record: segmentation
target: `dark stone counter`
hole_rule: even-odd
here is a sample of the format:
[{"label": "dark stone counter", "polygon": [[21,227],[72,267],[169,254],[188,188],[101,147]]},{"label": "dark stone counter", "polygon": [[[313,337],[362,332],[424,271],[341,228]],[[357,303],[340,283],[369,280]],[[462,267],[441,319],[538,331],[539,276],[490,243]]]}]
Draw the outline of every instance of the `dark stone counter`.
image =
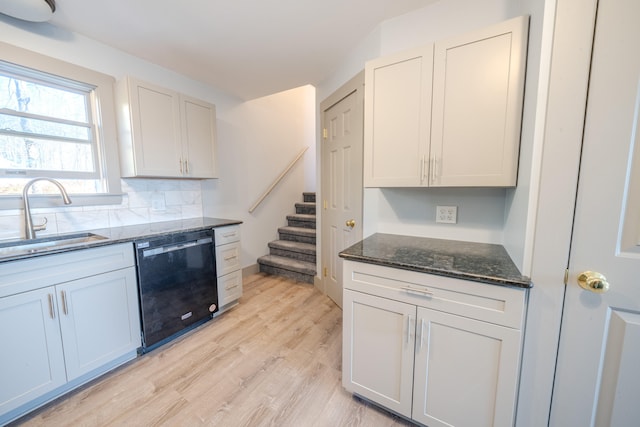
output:
[{"label": "dark stone counter", "polygon": [[[92,230],[83,230],[82,233],[93,233],[107,238],[100,240],[67,246],[43,248],[32,251],[19,251],[6,249],[0,250],[0,263],[5,262],[71,251],[113,244],[131,242],[135,240],[142,239],[179,232],[184,232],[215,228],[230,225],[240,224],[242,221],[225,219],[203,217],[190,219],[159,222]],[[3,246],[11,241],[0,241]],[[42,238],[50,237],[46,235]]]},{"label": "dark stone counter", "polygon": [[377,233],[346,249],[340,253],[340,257],[349,260],[468,280],[497,285],[529,288],[533,286],[530,279],[520,273],[502,245],[458,241]]}]

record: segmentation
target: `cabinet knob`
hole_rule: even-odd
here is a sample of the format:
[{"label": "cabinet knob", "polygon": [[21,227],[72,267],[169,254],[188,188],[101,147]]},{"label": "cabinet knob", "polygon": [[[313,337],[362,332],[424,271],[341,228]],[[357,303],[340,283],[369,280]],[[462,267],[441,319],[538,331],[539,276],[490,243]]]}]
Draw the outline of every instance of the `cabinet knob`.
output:
[{"label": "cabinet knob", "polygon": [[579,286],[586,290],[596,293],[603,293],[607,292],[610,286],[605,276],[597,272],[589,271],[585,271],[579,275],[577,279]]}]

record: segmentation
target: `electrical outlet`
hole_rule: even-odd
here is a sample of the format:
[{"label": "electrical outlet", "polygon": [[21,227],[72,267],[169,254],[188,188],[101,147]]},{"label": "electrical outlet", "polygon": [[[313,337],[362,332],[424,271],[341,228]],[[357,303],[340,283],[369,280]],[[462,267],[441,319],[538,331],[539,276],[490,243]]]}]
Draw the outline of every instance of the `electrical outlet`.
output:
[{"label": "electrical outlet", "polygon": [[437,206],[436,213],[436,223],[449,223],[453,224],[457,223],[457,206]]}]

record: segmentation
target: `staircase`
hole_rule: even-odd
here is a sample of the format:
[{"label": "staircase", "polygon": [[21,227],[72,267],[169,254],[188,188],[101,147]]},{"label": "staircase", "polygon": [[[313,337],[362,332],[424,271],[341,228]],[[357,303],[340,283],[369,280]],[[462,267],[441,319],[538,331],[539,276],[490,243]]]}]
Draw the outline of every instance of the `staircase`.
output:
[{"label": "staircase", "polygon": [[316,214],[315,193],[303,193],[303,203],[295,203],[296,214],[287,216],[288,225],[278,229],[280,239],[269,243],[270,253],[257,259],[261,272],[282,276],[303,282],[313,284],[316,271]]}]

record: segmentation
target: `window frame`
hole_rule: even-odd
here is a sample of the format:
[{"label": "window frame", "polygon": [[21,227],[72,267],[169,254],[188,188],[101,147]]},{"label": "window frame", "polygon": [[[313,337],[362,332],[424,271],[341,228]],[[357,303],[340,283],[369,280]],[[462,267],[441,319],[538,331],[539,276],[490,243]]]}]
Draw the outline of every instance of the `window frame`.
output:
[{"label": "window frame", "polygon": [[[111,76],[54,58],[6,43],[0,41],[0,60],[34,70],[74,81],[82,82],[95,88],[90,94],[91,100],[89,107],[89,113],[93,120],[96,149],[96,165],[100,171],[100,175],[107,192],[91,194],[75,194],[71,196],[74,206],[120,204],[122,200],[114,93],[115,78]],[[35,207],[47,207],[60,206],[60,195],[35,195],[30,197],[31,205]],[[18,209],[22,207],[22,195],[0,195],[0,210],[11,209]]]}]

